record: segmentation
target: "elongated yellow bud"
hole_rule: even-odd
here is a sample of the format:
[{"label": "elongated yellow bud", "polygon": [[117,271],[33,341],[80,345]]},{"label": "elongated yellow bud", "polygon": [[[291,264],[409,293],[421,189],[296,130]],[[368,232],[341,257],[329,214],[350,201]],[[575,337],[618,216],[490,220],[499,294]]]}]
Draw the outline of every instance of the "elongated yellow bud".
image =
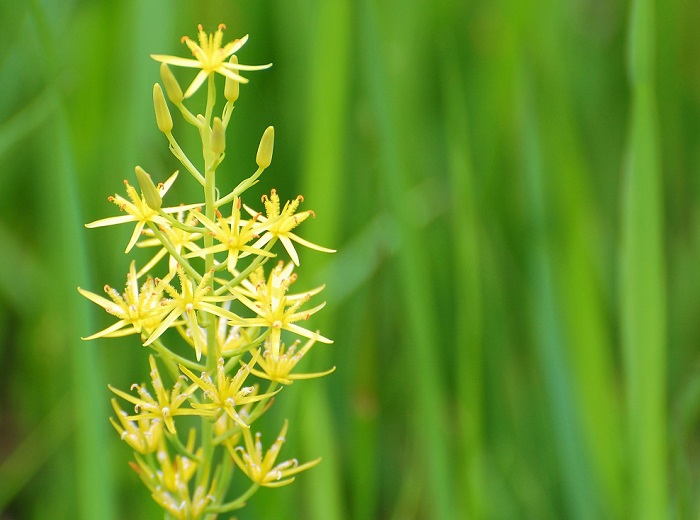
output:
[{"label": "elongated yellow bud", "polygon": [[156,210],[160,209],[162,205],[162,199],[149,174],[144,171],[140,166],[136,166],[135,169],[136,176],[146,203],[151,209]]},{"label": "elongated yellow bud", "polygon": [[[232,79],[227,76],[225,82],[224,95],[228,102],[233,103],[238,99],[239,95],[239,82]],[[229,62],[231,63],[238,64],[238,60],[236,55],[231,55]]]},{"label": "elongated yellow bud", "polygon": [[173,127],[173,123],[162,89],[158,83],[155,83],[153,90],[153,99],[157,125],[160,131],[165,134],[169,134]]},{"label": "elongated yellow bud", "polygon": [[162,63],[160,67],[160,74],[168,97],[175,105],[181,102],[183,98],[183,93],[177,80],[166,63]]},{"label": "elongated yellow bud", "polygon": [[274,145],[274,126],[268,126],[261,139],[257,153],[256,162],[260,168],[267,168],[271,163]]},{"label": "elongated yellow bud", "polygon": [[223,153],[225,149],[226,143],[225,129],[223,125],[222,121],[219,117],[215,117],[213,121],[211,139],[211,149],[214,154],[219,155]]}]

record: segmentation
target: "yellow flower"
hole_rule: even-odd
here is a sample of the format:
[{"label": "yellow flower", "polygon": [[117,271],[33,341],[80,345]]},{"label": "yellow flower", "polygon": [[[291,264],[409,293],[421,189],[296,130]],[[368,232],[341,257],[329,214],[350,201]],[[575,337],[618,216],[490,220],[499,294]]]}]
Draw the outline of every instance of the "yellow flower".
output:
[{"label": "yellow flower", "polygon": [[[185,218],[185,211],[178,211],[176,218],[179,222],[183,224],[183,228],[175,226],[162,227],[161,230],[169,240],[176,252],[181,255],[186,250],[194,252],[199,251],[200,247],[197,243],[202,237],[202,233],[190,230],[196,225],[197,221],[195,214],[190,211]],[[143,234],[146,238],[136,243],[136,247],[141,248],[151,247],[155,246],[160,248],[153,258],[142,267],[138,274],[140,276],[151,269],[167,254],[167,250],[159,239],[155,237],[152,229],[144,229]],[[178,262],[173,256],[169,256],[168,265],[169,274],[175,272],[178,264]]]},{"label": "yellow flower", "polygon": [[[209,282],[213,274],[213,270],[207,273],[196,287],[192,281],[179,265],[177,271],[180,280],[181,292],[177,292],[168,282],[167,278],[159,283],[160,287],[172,297],[162,305],[163,311],[167,314],[145,342],[143,346],[148,346],[158,338],[170,327],[174,325],[177,319],[184,315],[192,327],[198,327],[199,322],[195,311],[204,312],[232,320],[237,324],[242,324],[242,319],[233,313],[214,304],[228,300],[231,298],[218,296],[206,296],[210,289]],[[204,345],[201,335],[194,334],[195,347],[197,360],[200,360]]]},{"label": "yellow flower", "polygon": [[[137,223],[125,251],[127,254],[137,241],[146,224],[152,222],[167,227],[171,224],[148,205],[143,195],[138,193],[136,189],[124,180],[129,201],[117,194],[113,197],[109,197],[109,201],[115,203],[121,210],[126,211],[127,215],[106,218],[86,224],[86,228],[93,228],[132,222]],[[158,185],[158,193],[162,197],[167,193],[177,177],[177,171],[163,183]],[[198,204],[160,209],[166,213],[173,213],[198,207]]]},{"label": "yellow flower", "polygon": [[323,372],[300,374],[292,374],[290,373],[315,343],[315,339],[309,339],[298,352],[296,350],[301,341],[297,340],[285,351],[285,344],[274,344],[270,341],[266,341],[265,350],[261,359],[258,359],[258,364],[263,371],[251,368],[251,373],[256,376],[283,384],[287,385],[291,384],[295,380],[316,378],[331,374],[335,369],[335,367]]},{"label": "yellow flower", "polygon": [[128,414],[119,407],[117,400],[113,398],[112,405],[119,419],[119,423],[110,417],[110,421],[123,440],[136,451],[143,454],[153,453],[157,448],[162,437],[163,423],[162,419],[137,416],[136,421],[130,420]]},{"label": "yellow flower", "polygon": [[[256,341],[259,329],[256,327],[245,327],[238,325],[231,325],[225,317],[216,317],[216,334],[217,350],[224,358],[229,358],[235,355],[239,355],[253,348]],[[194,327],[188,320],[181,324],[177,324],[177,329],[181,336],[191,347],[196,348],[197,340],[202,347],[202,353],[208,356],[207,341],[207,330],[198,326]],[[226,310],[230,309],[231,301],[227,301],[222,304],[222,308]],[[201,338],[195,339],[194,334],[198,334]]]},{"label": "yellow flower", "polygon": [[[203,392],[205,397],[211,403],[193,403],[192,407],[209,412],[218,418],[223,414],[226,414],[245,430],[250,427],[236,410],[236,407],[241,407],[249,403],[256,402],[272,396],[277,392],[257,395],[255,387],[251,386],[246,387],[242,386],[250,372],[249,364],[243,364],[234,377],[227,377],[224,359],[220,357],[217,364],[216,384],[210,375],[205,373],[198,377],[184,366],[180,365],[180,370],[196,384]],[[256,361],[255,355],[250,364],[254,365]]]},{"label": "yellow flower", "polygon": [[323,247],[305,240],[290,231],[310,216],[315,216],[312,210],[294,214],[303,198],[301,195],[291,201],[286,202],[284,208],[280,212],[280,200],[277,192],[273,189],[269,198],[264,194],[262,198],[266,212],[265,217],[248,207],[244,206],[250,215],[257,218],[259,222],[254,231],[258,233],[266,232],[252,247],[260,248],[274,238],[279,239],[295,265],[299,266],[299,258],[292,241],[318,251],[332,253],[336,250]]},{"label": "yellow flower", "polygon": [[[172,459],[163,441],[160,442],[155,458],[159,467],[155,467],[141,457],[136,457],[137,464],[132,463],[132,467],[137,473],[152,493],[153,498],[161,507],[167,511],[168,516],[180,520],[189,520],[202,517],[207,506],[211,504],[218,491],[218,482],[214,478],[208,490],[204,485],[197,485],[192,494],[190,490],[190,482],[195,475],[203,451],[201,447],[193,454],[193,458],[178,454]],[[195,436],[190,435],[186,448],[187,452],[193,453]]]},{"label": "yellow flower", "polygon": [[132,389],[138,390],[139,398],[115,388],[110,385],[109,389],[119,396],[135,405],[136,415],[124,417],[129,420],[157,419],[162,420],[169,431],[175,435],[176,431],[173,417],[183,415],[206,415],[200,411],[189,408],[182,408],[197,387],[193,385],[183,390],[183,379],[178,379],[170,392],[166,392],[153,355],[148,357],[151,370],[150,374],[153,388],[156,395],[155,400],[151,395],[144,384],[140,385],[132,385]]},{"label": "yellow flower", "polygon": [[258,237],[253,230],[255,219],[245,222],[241,222],[240,215],[240,198],[234,198],[233,207],[230,226],[227,219],[220,216],[215,223],[200,212],[195,213],[197,219],[208,229],[219,244],[188,254],[186,258],[225,251],[228,253],[227,262],[227,268],[229,272],[234,273],[238,258],[254,254],[258,256],[275,257],[273,253],[254,247],[248,246],[247,243]]},{"label": "yellow flower", "polygon": [[236,61],[231,62],[226,60],[236,52],[246,43],[248,35],[222,46],[224,24],[220,24],[216,32],[209,34],[205,32],[200,23],[198,36],[199,44],[186,36],[181,39],[189,48],[195,59],[164,55],[150,55],[155,61],[177,66],[201,69],[184,94],[185,99],[195,93],[208,77],[215,72],[240,83],[247,83],[248,80],[236,73],[241,70],[260,70],[269,68],[271,64],[256,66],[238,64]]},{"label": "yellow flower", "polygon": [[290,262],[285,266],[283,261],[273,268],[267,281],[264,281],[262,266],[252,273],[246,282],[231,290],[244,305],[256,313],[258,317],[246,319],[246,325],[266,327],[271,328],[270,341],[274,343],[280,340],[281,330],[287,330],[304,337],[331,344],[332,340],[297,325],[296,321],[307,319],[325,306],[325,302],[311,309],[304,311],[299,311],[300,307],[310,299],[312,295],[316,294],[322,290],[323,286],[303,294],[291,295],[286,294],[290,286],[296,279],[296,275],[291,273],[295,265]]},{"label": "yellow flower", "polygon": [[89,340],[101,337],[118,337],[136,333],[149,333],[155,329],[164,315],[162,287],[157,287],[152,278],[148,278],[139,290],[134,262],[132,261],[127,278],[127,283],[124,294],[120,295],[116,290],[107,285],[103,288],[112,301],[91,292],[78,288],[80,294],[102,307],[109,313],[119,318],[118,322],[94,334],[82,339]]},{"label": "yellow flower", "polygon": [[245,442],[245,448],[239,446],[232,453],[234,460],[239,467],[253,482],[265,487],[280,487],[290,483],[295,479],[291,476],[314,466],[320,462],[320,458],[300,465],[296,459],[288,460],[276,465],[275,463],[285,439],[288,424],[286,420],[277,439],[267,452],[263,455],[260,431],[256,433],[254,442],[249,429],[243,429],[243,435]]}]

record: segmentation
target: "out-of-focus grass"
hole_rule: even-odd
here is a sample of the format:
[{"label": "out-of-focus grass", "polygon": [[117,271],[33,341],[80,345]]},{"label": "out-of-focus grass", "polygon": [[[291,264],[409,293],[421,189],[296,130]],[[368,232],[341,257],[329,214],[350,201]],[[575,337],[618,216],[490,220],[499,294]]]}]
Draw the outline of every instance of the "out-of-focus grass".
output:
[{"label": "out-of-focus grass", "polygon": [[[109,320],[79,299],[75,286],[122,285],[129,261],[121,254],[129,229],[86,231],[81,224],[116,211],[107,201],[138,164],[155,173],[177,168],[153,122],[150,91],[159,69],[148,53],[182,53],[179,36],[224,22],[229,36],[252,35],[240,55],[248,63],[275,62],[272,70],[252,76],[235,111],[226,167],[232,186],[253,160],[258,139],[268,123],[276,126],[275,159],[263,183],[289,198],[301,192],[318,217],[301,225],[300,234],[340,251],[334,255],[304,254],[298,285],[326,284],[327,307],[313,319],[336,344],[317,348],[311,369],[338,368],[330,377],[289,388],[270,413],[270,432],[291,418],[285,453],[326,460],[286,489],[261,491],[239,516],[245,518],[649,518],[700,516],[698,450],[700,419],[700,295],[699,142],[700,90],[694,23],[699,8],[676,0],[657,6],[650,1],[561,3],[554,0],[300,2],[73,1],[58,2],[0,3],[0,27],[6,43],[0,50],[0,361],[0,510],[3,518],[155,518],[159,512],[126,463],[129,453],[108,426],[108,381],[122,387],[145,378],[146,353],[127,339],[88,343],[78,340]],[[173,195],[190,202],[186,180]]]},{"label": "out-of-focus grass", "polygon": [[654,8],[653,2],[642,0],[631,3],[629,72],[632,95],[628,161],[623,194],[621,269],[621,314],[628,411],[628,442],[631,496],[629,510],[637,518],[660,518],[667,514],[667,481],[658,477],[665,474],[667,465],[666,368],[666,305],[662,187],[660,176],[656,115]]}]

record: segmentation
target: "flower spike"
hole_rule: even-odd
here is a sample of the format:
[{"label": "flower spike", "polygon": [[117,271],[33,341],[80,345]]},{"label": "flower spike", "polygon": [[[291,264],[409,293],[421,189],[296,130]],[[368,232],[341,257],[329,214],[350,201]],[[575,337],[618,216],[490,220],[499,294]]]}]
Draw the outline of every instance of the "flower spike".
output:
[{"label": "flower spike", "polygon": [[[137,335],[140,344],[149,348],[150,380],[123,390],[110,386],[114,413],[110,421],[122,440],[134,451],[130,464],[168,518],[176,520],[205,520],[240,509],[260,487],[281,487],[292,482],[298,473],[319,463],[320,458],[300,465],[296,458],[278,462],[288,426],[287,420],[267,451],[263,449],[261,433],[252,425],[268,411],[284,388],[293,382],[328,375],[336,369],[306,373],[297,367],[316,343],[333,343],[316,329],[299,325],[326,305],[306,306],[324,285],[296,294],[289,291],[297,276],[293,269],[300,264],[296,244],[320,251],[335,251],[307,241],[293,233],[301,222],[316,214],[309,210],[297,212],[303,196],[282,204],[275,188],[264,197],[262,214],[243,204],[246,191],[258,182],[274,157],[275,133],[273,126],[265,128],[255,155],[256,171],[232,182],[233,189],[222,196],[218,168],[236,146],[226,136],[244,79],[240,72],[265,69],[271,65],[240,65],[236,54],[248,40],[247,36],[224,43],[224,24],[208,33],[200,24],[196,38],[182,37],[193,57],[152,55],[160,64],[161,82],[153,85],[152,96],[157,126],[167,139],[170,151],[198,183],[203,202],[166,208],[165,197],[177,179],[177,172],[161,184],[138,165],[134,168],[138,184],[125,181],[126,195],[108,198],[124,213],[86,224],[89,228],[129,223],[134,225],[125,252],[135,247],[151,249],[144,263],[131,262],[123,293],[106,285],[102,296],[78,287],[80,294],[115,317],[109,326],[83,339]],[[201,142],[196,158],[178,143],[179,125],[173,116],[195,127]],[[191,112],[188,99],[205,84],[205,109]],[[188,87],[180,85],[170,66],[195,69]],[[274,264],[268,260],[277,256],[272,250],[279,239],[289,258]],[[248,477],[253,482],[235,499],[230,492],[235,491]],[[216,78],[216,73],[225,77],[224,86]],[[223,86],[223,100],[216,91]],[[134,407],[129,411],[122,400]]]}]

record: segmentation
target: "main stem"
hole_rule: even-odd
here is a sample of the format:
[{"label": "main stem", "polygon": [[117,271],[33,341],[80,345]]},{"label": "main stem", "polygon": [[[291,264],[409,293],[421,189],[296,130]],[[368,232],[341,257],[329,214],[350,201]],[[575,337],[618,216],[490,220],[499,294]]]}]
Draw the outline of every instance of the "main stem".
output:
[{"label": "main stem", "polygon": [[[208,77],[208,90],[206,110],[202,128],[199,130],[202,139],[205,180],[204,186],[205,204],[205,214],[211,221],[216,221],[216,208],[215,203],[216,193],[214,155],[211,149],[211,120],[216,98],[214,75]],[[198,475],[200,484],[207,486],[209,482],[202,482],[203,478],[208,478],[211,473],[211,464],[214,448],[212,441],[213,437],[213,426],[208,418],[202,417],[201,431],[202,439],[202,464]],[[213,374],[216,369],[217,360],[220,355],[216,339],[216,320],[210,315],[206,315],[203,324],[206,328],[207,345],[206,362],[207,373]],[[214,253],[208,252],[205,257],[205,272],[212,270],[214,266]],[[204,249],[213,247],[214,237],[208,233],[204,233]],[[209,281],[210,292],[214,293],[214,276]]]}]

